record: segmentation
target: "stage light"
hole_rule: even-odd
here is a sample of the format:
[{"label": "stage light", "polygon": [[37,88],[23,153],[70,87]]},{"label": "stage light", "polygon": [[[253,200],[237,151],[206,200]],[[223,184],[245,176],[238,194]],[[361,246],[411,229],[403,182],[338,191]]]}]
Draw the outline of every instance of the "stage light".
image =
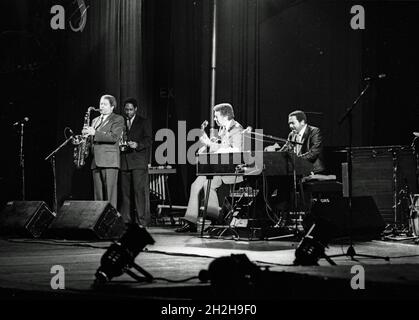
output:
[{"label": "stage light", "polygon": [[327,246],[327,239],[326,235],[325,228],[319,228],[319,226],[313,223],[311,227],[299,244],[295,252],[295,256],[294,265],[298,265],[307,266],[317,265],[320,258],[326,259],[331,265],[336,265],[325,253],[325,249]]},{"label": "stage light", "polygon": [[[146,271],[134,262],[138,254],[149,244],[154,244],[154,240],[144,227],[135,224],[128,227],[128,228],[124,235],[117,241],[110,245],[110,246],[101,258],[101,264],[95,275],[95,285],[103,284],[111,280],[112,278],[120,276],[125,273],[126,273],[139,282],[145,281],[150,282],[153,280],[153,276]],[[143,277],[138,275],[130,269],[133,268],[139,272],[145,276]]]},{"label": "stage light", "polygon": [[207,270],[201,270],[199,273],[199,278],[202,282],[206,282],[210,281],[213,290],[217,298],[232,298],[247,297],[256,291],[256,285],[260,282],[260,278],[263,272],[257,265],[251,262],[245,254],[233,254],[230,256],[226,256],[218,258],[211,262]]}]

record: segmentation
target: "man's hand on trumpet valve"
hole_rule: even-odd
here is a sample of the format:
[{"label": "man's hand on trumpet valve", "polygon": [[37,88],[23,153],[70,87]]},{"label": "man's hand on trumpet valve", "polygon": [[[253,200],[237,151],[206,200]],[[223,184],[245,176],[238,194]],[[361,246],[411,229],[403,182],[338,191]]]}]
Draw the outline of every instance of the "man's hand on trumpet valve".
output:
[{"label": "man's hand on trumpet valve", "polygon": [[130,148],[135,149],[138,147],[138,143],[133,141],[128,141],[127,143]]}]

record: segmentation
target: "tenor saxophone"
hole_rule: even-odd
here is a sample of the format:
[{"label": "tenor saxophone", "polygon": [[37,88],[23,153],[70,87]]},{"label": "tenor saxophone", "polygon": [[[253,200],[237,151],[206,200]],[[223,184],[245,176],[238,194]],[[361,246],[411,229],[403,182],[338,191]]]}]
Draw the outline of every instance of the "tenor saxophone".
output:
[{"label": "tenor saxophone", "polygon": [[[73,160],[74,164],[78,169],[83,167],[89,154],[89,148],[88,137],[86,136],[80,135],[76,135],[73,139],[72,143],[75,145],[74,150],[73,156]],[[90,112],[93,111],[100,111],[100,109],[96,109],[93,107],[89,107],[86,112],[84,118],[83,129],[89,126],[90,124]]]}]

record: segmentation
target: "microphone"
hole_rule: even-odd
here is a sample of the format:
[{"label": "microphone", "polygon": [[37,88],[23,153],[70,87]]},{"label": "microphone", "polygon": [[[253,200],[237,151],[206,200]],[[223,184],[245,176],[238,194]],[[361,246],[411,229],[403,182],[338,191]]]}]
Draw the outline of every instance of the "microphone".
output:
[{"label": "microphone", "polygon": [[15,126],[19,124],[23,124],[24,122],[28,122],[29,120],[29,118],[28,117],[24,117],[23,119],[14,123],[13,126]]},{"label": "microphone", "polygon": [[377,76],[367,77],[366,77],[362,80],[366,81],[370,81],[382,79],[386,77],[386,74],[382,73],[383,74],[378,74]]},{"label": "microphone", "polygon": [[247,128],[242,131],[242,134],[249,132],[251,132],[253,128],[250,126],[247,127]]},{"label": "microphone", "polygon": [[201,124],[201,130],[205,129],[208,125],[208,121],[206,120],[202,122],[204,123]]}]

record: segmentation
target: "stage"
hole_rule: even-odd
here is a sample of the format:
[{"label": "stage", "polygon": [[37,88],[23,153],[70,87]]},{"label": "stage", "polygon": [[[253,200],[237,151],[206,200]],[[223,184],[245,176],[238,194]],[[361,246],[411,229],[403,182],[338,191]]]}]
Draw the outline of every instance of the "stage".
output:
[{"label": "stage", "polygon": [[[332,259],[337,265],[332,267],[325,259],[319,259],[319,266],[293,266],[295,252],[298,242],[273,240],[267,241],[238,241],[232,240],[200,238],[198,233],[192,234],[176,234],[173,227],[165,226],[146,229],[155,241],[155,245],[150,245],[137,256],[135,262],[147,271],[155,278],[153,282],[137,282],[125,273],[98,287],[92,286],[102,256],[110,244],[109,240],[97,242],[39,239],[24,239],[20,238],[0,240],[0,294],[3,299],[16,301],[21,300],[143,300],[163,302],[168,301],[186,302],[225,301],[239,299],[265,301],[278,300],[331,299],[338,300],[353,299],[357,300],[388,299],[417,299],[417,292],[419,285],[419,246],[412,241],[396,242],[377,240],[353,243],[358,254],[377,255],[383,257],[388,256],[390,260],[356,257],[358,261],[352,261],[347,257],[336,257]],[[233,255],[245,254],[249,260],[255,264],[261,272],[248,283],[236,282],[235,276],[241,270],[218,269],[222,273],[216,277],[224,282],[216,285],[199,281],[198,275],[201,270],[207,270],[211,262],[218,258]],[[57,271],[50,273],[53,266],[63,266],[65,288],[52,290],[51,281]],[[361,265],[364,271],[365,281],[365,289],[352,289],[351,282],[355,276],[359,276],[352,266]],[[348,245],[347,240],[339,243],[331,243],[326,252],[327,256],[346,252]],[[180,281],[193,278],[185,282]]]}]

